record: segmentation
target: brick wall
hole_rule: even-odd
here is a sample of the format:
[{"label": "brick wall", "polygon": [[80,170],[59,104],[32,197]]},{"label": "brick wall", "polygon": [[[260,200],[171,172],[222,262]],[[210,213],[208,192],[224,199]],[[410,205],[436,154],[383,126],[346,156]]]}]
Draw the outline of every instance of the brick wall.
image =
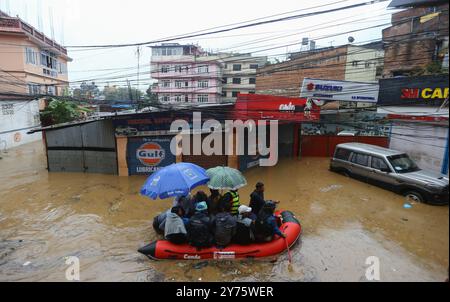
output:
[{"label": "brick wall", "polygon": [[[448,9],[449,5],[445,4],[437,7],[417,8],[412,8],[393,14],[392,19],[393,26],[384,29],[382,33],[385,46],[385,52],[383,77],[390,77],[403,74],[407,75],[410,72],[422,69],[437,59],[441,59],[437,55],[443,45],[443,41],[448,39]],[[437,11],[442,11],[438,16],[425,22],[420,21],[420,17]]]},{"label": "brick wall", "polygon": [[270,65],[258,70],[256,80],[256,93],[292,97],[299,97],[302,83],[305,77],[312,78],[317,78],[341,80],[345,80],[345,68],[347,57],[347,46],[342,46],[336,48],[328,49],[321,51],[318,50],[312,53],[300,54],[298,57],[282,63]]}]

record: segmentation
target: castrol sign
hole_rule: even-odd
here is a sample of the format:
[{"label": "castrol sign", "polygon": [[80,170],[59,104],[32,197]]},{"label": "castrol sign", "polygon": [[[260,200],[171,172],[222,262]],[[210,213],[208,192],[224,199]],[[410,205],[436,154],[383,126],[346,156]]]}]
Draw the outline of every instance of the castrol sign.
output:
[{"label": "castrol sign", "polygon": [[142,145],[136,150],[136,157],[143,165],[152,167],[155,166],[159,165],[159,164],[165,157],[165,150],[157,143],[153,142],[149,142]]}]

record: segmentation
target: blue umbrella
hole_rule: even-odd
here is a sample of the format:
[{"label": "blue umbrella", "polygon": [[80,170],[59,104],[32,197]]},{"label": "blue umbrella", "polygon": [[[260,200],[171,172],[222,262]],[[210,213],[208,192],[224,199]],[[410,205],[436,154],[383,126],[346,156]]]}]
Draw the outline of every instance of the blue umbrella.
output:
[{"label": "blue umbrella", "polygon": [[161,169],[149,176],[141,189],[141,194],[146,196],[154,200],[158,198],[163,199],[171,197],[188,195],[192,189],[200,185],[206,184],[209,180],[209,178],[205,170],[201,167],[191,163],[175,163],[177,164],[172,164]]}]

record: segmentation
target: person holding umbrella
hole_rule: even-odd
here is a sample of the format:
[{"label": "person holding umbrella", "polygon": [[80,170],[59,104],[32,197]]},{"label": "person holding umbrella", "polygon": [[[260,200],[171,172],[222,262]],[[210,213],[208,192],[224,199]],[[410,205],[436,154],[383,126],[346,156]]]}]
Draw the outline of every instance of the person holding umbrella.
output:
[{"label": "person holding umbrella", "polygon": [[229,190],[223,197],[220,202],[223,207],[223,203],[227,203],[231,205],[231,214],[236,215],[238,214],[238,209],[240,205],[240,200],[238,192],[238,189],[246,185],[247,185],[247,181],[240,171],[229,167],[220,166],[214,168],[208,169],[206,172],[210,179],[208,183],[208,188],[216,190]]}]

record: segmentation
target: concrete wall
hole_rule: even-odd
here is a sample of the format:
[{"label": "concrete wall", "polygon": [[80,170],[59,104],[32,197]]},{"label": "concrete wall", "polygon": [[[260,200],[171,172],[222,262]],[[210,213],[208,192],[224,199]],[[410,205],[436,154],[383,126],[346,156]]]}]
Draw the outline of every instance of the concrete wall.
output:
[{"label": "concrete wall", "polygon": [[390,148],[408,153],[417,163],[421,168],[441,172],[445,154],[446,146],[448,138],[448,127],[408,123],[409,124],[401,123],[393,123],[392,132],[390,140]]},{"label": "concrete wall", "polygon": [[383,65],[384,50],[378,49],[366,48],[358,46],[349,46],[347,58],[347,62],[345,74],[345,80],[350,81],[373,82],[377,82],[377,67]]},{"label": "concrete wall", "polygon": [[26,134],[32,128],[40,126],[39,111],[39,100],[29,101],[12,101],[0,100],[0,150],[8,149],[27,143],[39,140],[42,138],[42,133]]}]

